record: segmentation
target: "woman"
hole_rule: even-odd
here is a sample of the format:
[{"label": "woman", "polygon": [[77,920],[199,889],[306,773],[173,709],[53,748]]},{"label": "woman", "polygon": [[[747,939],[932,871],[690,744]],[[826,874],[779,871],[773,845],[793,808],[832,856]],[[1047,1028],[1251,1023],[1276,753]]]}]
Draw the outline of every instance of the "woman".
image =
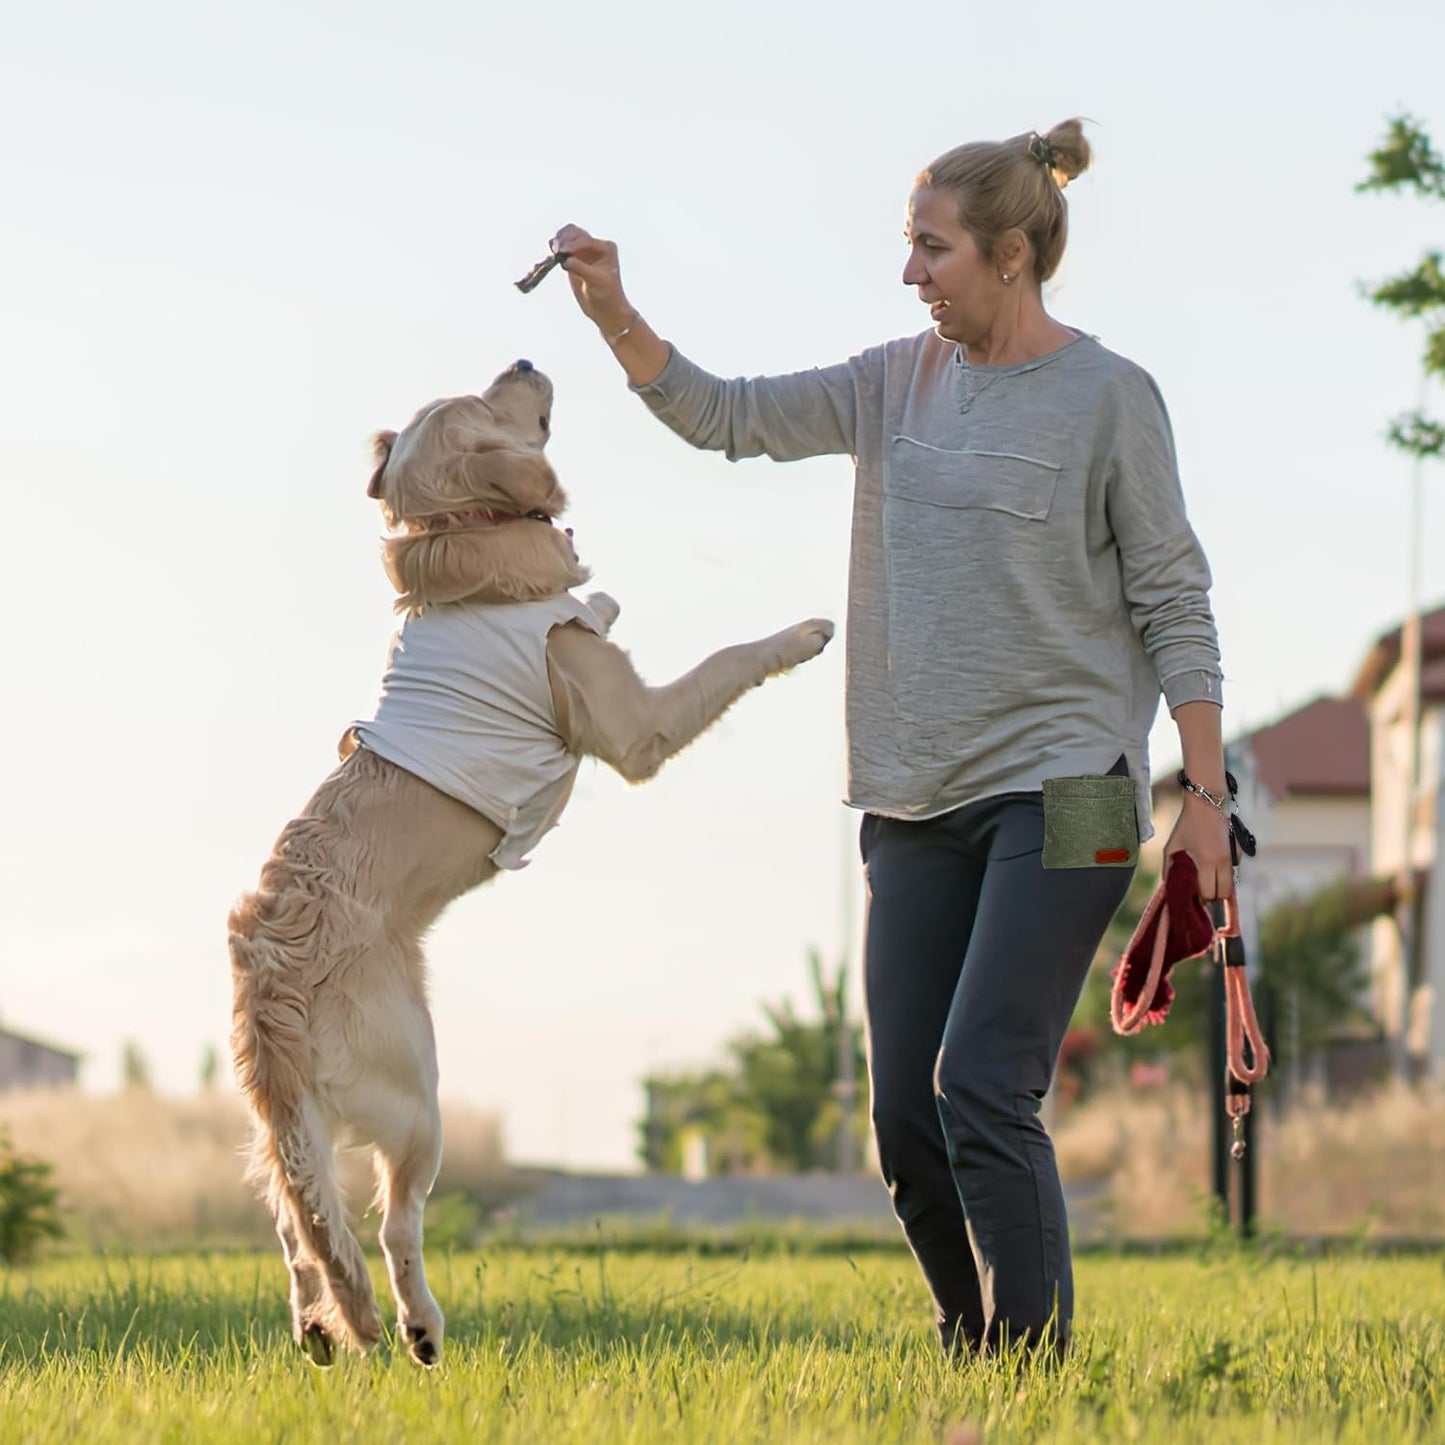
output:
[{"label": "woman", "polygon": [[868,882],[865,982],[873,1120],[880,1161],[898,1216],[935,1297],[944,1346],[962,1354],[1021,1340],[1067,1346],[1074,1306],[1063,1190],[1039,1108],[1093,955],[1128,886],[1151,813],[1146,743],[1162,689],[1177,725],[1189,791],[1166,851],[1192,854],[1206,901],[1232,892],[1221,731],[1220,665],[1206,562],[1186,516],[1165,406],[1147,373],[1047,314],[1040,292],[1064,253],[1068,215],[1061,188],[1089,164],[1089,147],[1076,120],[1048,132],[956,147],[921,172],[909,200],[905,281],[929,308],[934,329],[809,373],[728,382],[707,374],[658,337],[623,293],[615,245],[568,225],[553,238],[579,302],[655,415],[696,446],[783,461],[833,452],[856,458],[848,630],[849,802],[864,811],[860,840]]}]

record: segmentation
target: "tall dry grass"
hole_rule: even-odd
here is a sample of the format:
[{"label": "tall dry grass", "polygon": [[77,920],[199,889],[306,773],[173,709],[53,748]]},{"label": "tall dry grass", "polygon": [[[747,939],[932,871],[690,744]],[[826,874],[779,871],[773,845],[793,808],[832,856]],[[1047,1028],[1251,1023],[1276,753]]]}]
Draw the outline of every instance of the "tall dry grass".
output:
[{"label": "tall dry grass", "polygon": [[[1438,1090],[1385,1087],[1344,1104],[1305,1099],[1279,1116],[1267,1098],[1257,1102],[1258,1207],[1261,1227],[1293,1236],[1445,1238],[1445,1098]],[[1211,1109],[1208,1088],[1175,1086],[1146,1092],[1118,1088],[1098,1095],[1071,1111],[1054,1130],[1060,1167],[1067,1181],[1106,1184],[1107,1202],[1093,1213],[1093,1233],[1123,1240],[1203,1235],[1209,1228]]]},{"label": "tall dry grass", "polygon": [[[249,1125],[239,1098],[223,1092],[182,1098],[135,1089],[109,1095],[49,1090],[0,1095],[0,1124],[20,1152],[52,1163],[72,1242],[148,1250],[271,1243],[271,1223],[241,1176]],[[1279,1119],[1262,1100],[1258,1145],[1261,1227],[1295,1236],[1378,1236],[1445,1239],[1445,1099],[1439,1093],[1390,1088],[1347,1105],[1301,1104]],[[1092,1204],[1074,1212],[1083,1235],[1102,1241],[1202,1237],[1210,1230],[1210,1106],[1207,1088],[1176,1085],[1151,1092],[1112,1088],[1071,1109],[1053,1130],[1061,1169],[1068,1182],[1102,1186]],[[498,1119],[467,1106],[444,1105],[445,1155],[433,1200],[442,1205],[435,1238],[468,1242],[479,1219],[534,1187],[535,1180],[507,1166]],[[358,1153],[342,1153],[341,1176],[356,1215],[367,1209],[371,1188],[368,1160]]]},{"label": "tall dry grass", "polygon": [[[17,1150],[52,1164],[71,1240],[82,1244],[148,1249],[267,1243],[273,1239],[269,1218],[244,1179],[244,1150],[251,1131],[240,1097],[224,1091],[177,1098],[134,1087],[106,1096],[69,1089],[41,1089],[0,1095],[0,1129],[8,1132]],[[443,1105],[445,1157],[434,1195],[464,1194],[483,1213],[520,1193],[518,1178],[506,1165],[501,1125],[493,1115],[461,1105]],[[355,1151],[342,1151],[338,1170],[355,1215],[367,1207],[372,1189],[368,1158]]]}]

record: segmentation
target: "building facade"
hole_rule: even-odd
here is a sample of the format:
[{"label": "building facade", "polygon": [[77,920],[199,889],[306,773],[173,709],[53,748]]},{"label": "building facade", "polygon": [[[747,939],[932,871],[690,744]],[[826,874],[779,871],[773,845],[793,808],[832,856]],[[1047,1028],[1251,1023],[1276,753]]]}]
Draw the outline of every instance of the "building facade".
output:
[{"label": "building facade", "polygon": [[1365,707],[1370,723],[1373,788],[1371,831],[1372,873],[1396,881],[1397,906],[1391,916],[1378,918],[1373,927],[1372,958],[1376,1014],[1397,1051],[1397,1064],[1412,1077],[1445,1077],[1445,1024],[1441,1000],[1445,985],[1445,864],[1440,853],[1445,827],[1445,610],[1443,606],[1421,617],[1417,668],[1399,627],[1379,638],[1359,666],[1350,694]]},{"label": "building facade", "polygon": [[72,1086],[76,1084],[82,1055],[10,1030],[0,1026],[0,1092],[27,1088]]}]

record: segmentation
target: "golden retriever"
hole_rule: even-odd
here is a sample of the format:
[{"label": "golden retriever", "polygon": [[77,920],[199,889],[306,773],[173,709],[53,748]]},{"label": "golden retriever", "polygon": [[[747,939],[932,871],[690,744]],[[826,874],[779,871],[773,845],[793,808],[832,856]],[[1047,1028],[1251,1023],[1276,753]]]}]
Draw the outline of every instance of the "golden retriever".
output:
[{"label": "golden retriever", "polygon": [[254,890],[229,915],[234,1065],[257,1124],[250,1173],[265,1191],[288,1267],[294,1337],[316,1363],[329,1364],[338,1343],[364,1353],[381,1339],[381,1315],[335,1179],[332,1145],[355,1142],[373,1147],[382,1245],[398,1313],[398,1335],[418,1364],[435,1365],[442,1351],[444,1319],[426,1283],[422,1255],[422,1209],[437,1173],[441,1149],[434,1036],[426,998],[422,939],[448,903],[523,857],[561,812],[581,757],[600,757],[632,782],[649,778],[748,689],[817,655],[833,635],[830,621],[813,619],[760,641],[725,648],[667,687],[649,688],[606,634],[619,609],[605,594],[579,603],[569,590],[586,580],[567,530],[553,525],[567,501],[545,456],[553,385],[527,361],[517,361],[481,394],[440,400],[422,409],[401,433],[379,433],[370,486],[390,529],[384,560],[405,618],[396,636],[376,716],[347,730],[340,764],[282,832]]}]

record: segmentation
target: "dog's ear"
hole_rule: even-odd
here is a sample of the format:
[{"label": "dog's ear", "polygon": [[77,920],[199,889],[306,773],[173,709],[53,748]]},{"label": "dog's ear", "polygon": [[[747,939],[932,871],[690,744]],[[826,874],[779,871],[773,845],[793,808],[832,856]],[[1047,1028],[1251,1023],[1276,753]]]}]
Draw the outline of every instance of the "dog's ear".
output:
[{"label": "dog's ear", "polygon": [[379,500],[383,495],[382,478],[398,435],[396,431],[384,430],[377,433],[373,440],[373,450],[375,466],[367,487],[367,497]]}]

